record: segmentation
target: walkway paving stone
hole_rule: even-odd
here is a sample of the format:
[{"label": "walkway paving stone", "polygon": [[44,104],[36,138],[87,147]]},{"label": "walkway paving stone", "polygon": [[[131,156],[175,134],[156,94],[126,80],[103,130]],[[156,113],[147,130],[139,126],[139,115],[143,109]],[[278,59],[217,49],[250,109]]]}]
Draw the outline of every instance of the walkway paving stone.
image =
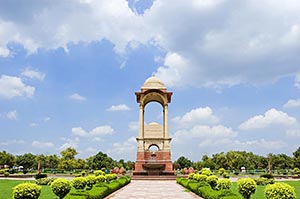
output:
[{"label": "walkway paving stone", "polygon": [[174,181],[157,181],[132,180],[131,183],[115,193],[114,193],[109,196],[105,198],[108,199],[144,199],[142,198],[149,199],[175,199],[173,198],[180,199],[193,199],[198,198],[198,199],[202,198],[200,197],[195,194],[191,192],[186,192],[184,188],[180,185],[179,185]]}]

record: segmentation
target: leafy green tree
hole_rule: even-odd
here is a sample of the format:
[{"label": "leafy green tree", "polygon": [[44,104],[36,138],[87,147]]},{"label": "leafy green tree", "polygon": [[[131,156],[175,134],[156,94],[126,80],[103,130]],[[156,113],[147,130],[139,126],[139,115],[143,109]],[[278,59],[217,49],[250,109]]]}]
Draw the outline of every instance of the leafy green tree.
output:
[{"label": "leafy green tree", "polygon": [[6,152],[7,151],[3,151],[1,152],[0,153],[0,165],[7,165],[11,167],[15,164],[16,160],[15,156],[11,154]]},{"label": "leafy green tree", "polygon": [[77,164],[76,160],[75,159],[75,155],[79,154],[78,153],[75,148],[69,147],[59,153],[63,156],[62,157],[59,162],[58,168],[61,169],[69,170],[70,171],[76,168]]},{"label": "leafy green tree", "polygon": [[203,155],[202,160],[202,168],[206,168],[215,169],[216,167],[216,163],[213,161],[214,160],[206,155]]},{"label": "leafy green tree", "polygon": [[44,167],[45,168],[54,169],[58,168],[59,161],[59,157],[58,156],[54,154],[55,155],[49,155],[45,156]]},{"label": "leafy green tree", "polygon": [[37,156],[30,153],[24,153],[26,154],[16,156],[16,164],[19,166],[23,166],[25,170],[26,169],[36,169],[37,167]]},{"label": "leafy green tree", "polygon": [[79,153],[76,151],[77,150],[71,147],[69,147],[64,150],[59,153],[61,154],[63,159],[68,160],[73,160],[75,159],[75,155],[76,155]]},{"label": "leafy green tree", "polygon": [[193,163],[192,162],[192,161],[187,158],[183,156],[179,157],[174,163],[176,164],[176,163],[180,165],[180,168],[187,168],[191,167]]},{"label": "leafy green tree", "polygon": [[294,167],[299,168],[300,168],[300,146],[293,154],[293,159]]},{"label": "leafy green tree", "polygon": [[111,157],[110,158],[107,154],[100,152],[97,153],[97,154],[88,158],[87,159],[87,163],[90,169],[98,170],[102,168],[112,168],[118,165],[117,164]]}]

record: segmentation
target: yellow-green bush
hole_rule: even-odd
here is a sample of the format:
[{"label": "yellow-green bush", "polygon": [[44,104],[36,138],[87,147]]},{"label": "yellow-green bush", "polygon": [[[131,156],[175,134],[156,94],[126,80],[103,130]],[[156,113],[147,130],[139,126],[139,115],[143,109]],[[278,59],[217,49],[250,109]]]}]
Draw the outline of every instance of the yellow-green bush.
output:
[{"label": "yellow-green bush", "polygon": [[38,185],[33,183],[23,183],[18,185],[13,188],[13,198],[16,199],[38,199],[39,195],[40,197],[41,190],[41,186]]},{"label": "yellow-green bush", "polygon": [[276,184],[271,184],[267,185],[264,192],[265,194],[266,199],[296,199],[296,197],[295,188],[285,183],[274,183]]},{"label": "yellow-green bush", "polygon": [[219,190],[230,189],[232,185],[232,182],[228,179],[219,179],[217,182],[217,184],[216,189]]},{"label": "yellow-green bush", "polygon": [[86,179],[83,177],[77,177],[73,179],[72,182],[72,186],[76,189],[84,189],[86,186]]},{"label": "yellow-green bush", "polygon": [[251,194],[255,193],[257,187],[256,183],[253,179],[249,178],[242,178],[237,181],[237,183],[238,189],[240,193],[244,198],[245,199],[250,199]]},{"label": "yellow-green bush", "polygon": [[71,182],[68,180],[61,178],[57,178],[59,179],[54,180],[51,184],[50,186],[54,194],[57,196],[61,199],[62,199],[70,192],[71,188]]}]

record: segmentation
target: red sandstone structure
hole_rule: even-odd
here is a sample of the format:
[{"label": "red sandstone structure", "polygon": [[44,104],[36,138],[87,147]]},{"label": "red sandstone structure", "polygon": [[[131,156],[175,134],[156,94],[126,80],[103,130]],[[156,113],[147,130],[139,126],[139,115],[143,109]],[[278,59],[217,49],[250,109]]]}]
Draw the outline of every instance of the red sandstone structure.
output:
[{"label": "red sandstone structure", "polygon": [[[153,76],[147,79],[142,87],[140,92],[135,93],[137,101],[139,104],[140,109],[139,128],[139,133],[137,139],[137,157],[135,165],[134,175],[174,175],[173,167],[171,159],[170,143],[171,141],[168,130],[168,105],[171,101],[172,92],[167,92],[166,86],[157,78]],[[146,105],[151,102],[156,102],[161,104],[163,112],[163,125],[156,123],[151,123],[145,126],[144,119],[144,112]]]}]

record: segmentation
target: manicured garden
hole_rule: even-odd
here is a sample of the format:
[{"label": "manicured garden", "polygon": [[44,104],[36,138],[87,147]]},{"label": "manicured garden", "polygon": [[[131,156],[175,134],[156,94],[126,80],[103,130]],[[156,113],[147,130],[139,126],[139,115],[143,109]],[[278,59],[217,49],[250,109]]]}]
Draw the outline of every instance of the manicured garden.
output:
[{"label": "manicured garden", "polygon": [[89,175],[85,177],[76,177],[72,180],[69,180],[61,178],[54,179],[52,178],[42,178],[35,180],[30,181],[16,180],[0,180],[0,188],[1,186],[0,197],[2,199],[25,199],[23,198],[32,199],[42,199],[61,198],[70,199],[84,199],[88,198],[93,199],[100,199],[105,197],[115,191],[126,185],[131,181],[130,177],[126,176],[122,176],[118,178],[116,174],[106,174],[100,170],[95,172],[95,175]]},{"label": "manicured garden", "polygon": [[293,199],[300,198],[300,181],[294,181],[276,182],[272,175],[268,174],[265,174],[258,178],[253,179],[251,178],[241,178],[236,182],[232,183],[229,179],[225,178],[220,178],[220,179],[209,170],[207,169],[203,169],[198,173],[190,173],[188,179],[184,178],[177,178],[177,183],[183,186],[189,190],[206,199],[265,199]]}]

